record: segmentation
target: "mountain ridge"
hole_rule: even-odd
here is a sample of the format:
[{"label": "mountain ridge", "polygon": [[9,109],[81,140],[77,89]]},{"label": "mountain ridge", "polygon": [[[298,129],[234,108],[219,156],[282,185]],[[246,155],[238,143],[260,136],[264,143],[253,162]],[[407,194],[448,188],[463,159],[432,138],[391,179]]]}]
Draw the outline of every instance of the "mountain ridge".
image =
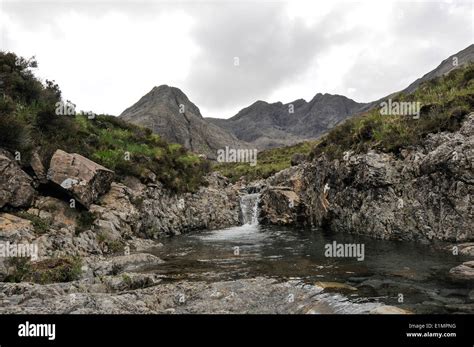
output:
[{"label": "mountain ridge", "polygon": [[[162,85],[154,88],[136,103],[124,111],[119,117],[136,124],[148,127],[169,141],[178,143],[195,152],[204,153],[211,158],[215,158],[217,149],[227,146],[238,148],[248,148],[252,146],[260,150],[291,145],[304,141],[316,139],[339,123],[351,117],[368,111],[376,107],[383,101],[402,93],[412,94],[421,83],[444,75],[474,60],[474,44],[471,45],[445,59],[435,68],[413,82],[403,90],[393,93],[373,102],[361,103],[340,94],[316,93],[310,101],[300,98],[288,103],[277,102],[271,103],[259,100],[240,110],[236,115],[227,119],[202,117],[199,109],[179,88]],[[184,105],[184,112],[179,111],[179,105]],[[457,64],[453,64],[455,57]]]},{"label": "mountain ridge", "polygon": [[119,117],[132,123],[150,128],[153,132],[158,134],[168,141],[180,144],[186,148],[197,153],[205,154],[208,158],[215,159],[217,155],[217,150],[229,146],[236,148],[245,148],[249,146],[244,143],[231,134],[215,125],[210,123],[203,118],[198,107],[178,88],[167,85],[161,85],[154,87],[134,104],[123,111]]}]

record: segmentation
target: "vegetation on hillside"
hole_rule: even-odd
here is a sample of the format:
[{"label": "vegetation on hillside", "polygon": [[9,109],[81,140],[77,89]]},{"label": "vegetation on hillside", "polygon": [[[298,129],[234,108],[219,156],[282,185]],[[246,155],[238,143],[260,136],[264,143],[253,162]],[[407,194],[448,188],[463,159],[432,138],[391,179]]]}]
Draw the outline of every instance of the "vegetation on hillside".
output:
[{"label": "vegetation on hillside", "polygon": [[363,114],[350,118],[336,126],[318,141],[302,143],[289,147],[271,149],[258,153],[257,165],[253,167],[246,163],[220,163],[214,166],[215,170],[235,181],[242,177],[250,181],[257,179],[266,178],[275,173],[290,166],[292,156],[297,153],[308,154],[308,158],[312,159],[324,153],[331,159],[342,158],[344,152],[350,150],[356,153],[362,153],[371,149],[398,154],[401,149],[420,144],[427,134],[445,131],[454,131],[458,130],[465,116],[474,109],[474,63],[463,68],[457,69],[445,76],[436,78],[423,84],[412,94],[399,93],[392,98],[392,102],[420,102],[421,107],[419,120],[411,116],[385,115],[381,114],[381,108],[377,107]]},{"label": "vegetation on hillside", "polygon": [[129,175],[137,177],[144,181],[156,178],[169,188],[178,191],[194,191],[204,182],[203,177],[209,170],[208,162],[189,152],[179,145],[167,143],[148,129],[127,123],[113,116],[101,115],[90,117],[86,114],[77,113],[70,115],[57,114],[58,101],[67,104],[61,97],[61,92],[58,85],[51,81],[41,82],[33,75],[33,69],[37,67],[36,60],[20,58],[13,53],[0,52],[0,148],[4,148],[14,153],[21,153],[21,166],[28,167],[32,151],[37,149],[44,164],[48,168],[50,159],[56,150],[60,149],[73,153],[78,153],[115,171],[119,178]]},{"label": "vegetation on hillside", "polygon": [[52,258],[41,260],[42,261],[32,262],[29,258],[23,257],[13,257],[6,260],[10,272],[3,281],[8,282],[31,282],[43,284],[62,282],[70,282],[79,279],[81,272],[82,260],[76,257]]},{"label": "vegetation on hillside", "polygon": [[371,149],[398,154],[400,149],[421,144],[427,134],[445,131],[454,131],[458,130],[465,116],[474,109],[474,63],[463,68],[457,69],[445,76],[439,77],[424,83],[413,94],[406,94],[400,93],[392,98],[392,102],[421,102],[420,119],[405,115],[381,115],[381,108],[377,107],[366,113],[348,119],[328,132],[315,147],[310,156],[312,158],[324,153],[331,159],[342,157],[345,151],[351,150],[357,153],[362,153]]},{"label": "vegetation on hillside", "polygon": [[254,167],[247,163],[219,163],[214,166],[214,170],[219,172],[234,182],[243,177],[248,181],[259,179],[266,178],[278,172],[291,166],[291,158],[296,154],[308,155],[310,153],[316,142],[303,142],[292,146],[270,149],[257,153],[257,163]]}]

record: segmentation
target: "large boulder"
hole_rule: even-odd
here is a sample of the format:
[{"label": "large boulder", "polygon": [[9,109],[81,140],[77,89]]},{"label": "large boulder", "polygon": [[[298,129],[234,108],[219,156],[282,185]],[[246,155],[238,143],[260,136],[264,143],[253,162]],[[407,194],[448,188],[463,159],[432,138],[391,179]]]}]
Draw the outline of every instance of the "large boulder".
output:
[{"label": "large boulder", "polygon": [[304,207],[301,203],[300,196],[288,187],[269,187],[264,189],[260,198],[260,210],[259,223],[264,224],[291,225],[300,223],[305,219],[304,212]]},{"label": "large boulder", "polygon": [[27,207],[31,204],[35,195],[35,191],[31,184],[32,184],[32,178],[22,170],[16,161],[11,158],[11,155],[4,151],[0,151],[0,208],[1,208],[7,205],[14,207]]},{"label": "large boulder", "polygon": [[114,172],[78,154],[70,154],[58,149],[54,154],[51,160],[48,172],[48,179],[57,184],[67,191],[83,205],[88,208],[98,199],[98,197],[108,191],[114,177]]},{"label": "large boulder", "polygon": [[455,280],[462,281],[474,281],[474,261],[468,261],[451,269],[449,272],[450,276]]}]

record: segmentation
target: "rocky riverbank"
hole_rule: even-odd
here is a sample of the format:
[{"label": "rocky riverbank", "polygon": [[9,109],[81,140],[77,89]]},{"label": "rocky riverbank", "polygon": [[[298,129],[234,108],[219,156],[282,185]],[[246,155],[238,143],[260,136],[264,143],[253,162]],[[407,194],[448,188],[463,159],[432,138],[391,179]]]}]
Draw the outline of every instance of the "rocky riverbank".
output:
[{"label": "rocky riverbank", "polygon": [[[2,150],[0,157],[0,209],[0,242],[7,244],[33,244],[38,247],[37,261],[55,257],[87,257],[91,255],[123,254],[124,250],[133,251],[154,245],[151,239],[178,234],[195,230],[221,228],[238,225],[240,221],[239,193],[224,177],[212,173],[206,177],[206,185],[194,193],[177,194],[168,190],[159,182],[155,180],[147,184],[142,183],[137,179],[130,177],[120,182],[114,181],[114,173],[88,159],[77,154],[70,154],[58,149],[52,158],[49,168],[45,169],[39,160],[32,159],[32,173],[28,174],[17,164],[12,153]],[[0,279],[9,275],[12,271],[2,258],[0,265]]]},{"label": "rocky riverbank", "polygon": [[[21,279],[22,283],[0,282],[1,313],[290,313],[335,313],[322,302],[313,299],[323,288],[294,281],[277,281],[262,277],[210,282],[168,279],[149,270],[164,263],[161,258],[145,252],[150,249],[160,247],[159,238],[199,230],[220,229],[241,224],[240,197],[243,186],[239,184],[232,185],[226,178],[214,173],[206,176],[206,184],[194,193],[174,194],[151,176],[147,184],[130,177],[117,181],[113,172],[84,157],[58,150],[46,169],[34,154],[31,160],[31,171],[25,171],[17,164],[13,153],[1,150],[0,158],[0,242],[12,244],[35,244],[38,248],[37,258],[28,264],[3,258],[0,264],[0,280]],[[289,226],[318,226],[328,230],[363,235],[386,240],[419,241],[441,240],[451,242],[463,256],[472,256],[474,235],[472,198],[473,182],[474,114],[470,114],[458,132],[429,135],[423,146],[404,150],[400,156],[372,151],[365,154],[346,153],[343,160],[330,160],[324,155],[311,162],[302,162],[263,181],[254,182],[249,192],[260,191],[259,223]],[[474,272],[471,260],[453,268],[449,273],[451,280],[463,284],[472,283]],[[360,310],[361,313],[405,313],[395,308],[374,305]],[[288,303],[288,292],[298,297],[298,305]],[[463,304],[452,309],[462,310]],[[270,298],[262,303],[261,297]],[[453,252],[451,245],[446,251]]]},{"label": "rocky riverbank", "polygon": [[465,242],[474,240],[474,206],[472,198],[474,191],[474,113],[470,113],[458,132],[430,134],[422,146],[403,150],[400,156],[373,151],[363,154],[346,153],[342,160],[328,160],[324,155],[311,162],[306,162],[282,171],[267,179],[261,198],[261,223],[289,225],[313,225],[324,226],[331,230],[359,234],[384,239],[393,239],[407,241],[436,239],[453,242]]}]

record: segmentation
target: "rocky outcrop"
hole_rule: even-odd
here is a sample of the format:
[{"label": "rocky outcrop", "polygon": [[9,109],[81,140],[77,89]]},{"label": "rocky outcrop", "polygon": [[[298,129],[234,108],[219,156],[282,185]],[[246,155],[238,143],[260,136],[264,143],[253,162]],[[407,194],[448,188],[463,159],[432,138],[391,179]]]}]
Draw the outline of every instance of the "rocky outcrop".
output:
[{"label": "rocky outcrop", "polygon": [[145,95],[136,103],[124,111],[120,116],[125,120],[148,128],[170,142],[177,143],[194,152],[204,154],[209,158],[213,159],[217,159],[217,150],[223,149],[227,146],[231,148],[247,148],[249,145],[241,141],[225,130],[203,118],[198,107],[188,99],[188,98],[180,89],[164,85],[153,88],[150,92]]},{"label": "rocky outcrop", "polygon": [[38,150],[33,151],[33,152],[31,156],[30,165],[32,170],[33,170],[35,178],[37,179],[39,183],[47,183],[47,171],[44,166],[42,162],[41,158],[38,152]]},{"label": "rocky outcrop", "polygon": [[460,281],[465,281],[474,282],[474,260],[466,262],[453,268],[449,271],[450,276],[455,280]]},{"label": "rocky outcrop", "polygon": [[111,190],[100,199],[99,206],[92,205],[91,210],[103,223],[104,228],[109,228],[118,231],[122,236],[136,234],[148,238],[157,238],[161,236],[174,235],[195,230],[212,229],[234,226],[239,224],[239,212],[240,208],[237,190],[231,185],[227,179],[217,174],[211,174],[206,178],[208,186],[200,188],[196,193],[175,194],[164,188],[159,182],[145,185],[134,179],[130,178],[123,184],[113,184]]},{"label": "rocky outcrop", "polygon": [[[168,190],[159,182],[143,184],[137,179],[129,177],[123,183],[111,182],[109,190],[98,197],[95,202],[90,204],[88,211],[53,196],[39,196],[28,210],[21,212],[22,218],[6,213],[0,213],[0,241],[25,241],[37,244],[40,258],[72,256],[86,257],[92,255],[103,255],[121,253],[127,248],[133,251],[155,247],[156,243],[148,240],[197,230],[223,228],[238,225],[240,221],[239,193],[227,179],[217,174],[206,176],[207,184],[194,193],[177,194]],[[76,174],[78,182],[88,176],[90,185],[77,185],[82,189],[73,191],[92,201],[89,197],[96,196],[105,190],[94,187],[101,180],[93,175],[98,170],[92,170],[84,175]],[[72,164],[66,167],[74,168],[82,162],[74,160]],[[59,157],[71,158],[64,151]],[[55,173],[59,165],[55,165],[50,172]],[[87,167],[98,168],[86,161]],[[62,177],[56,174],[57,182],[61,181]],[[59,172],[72,171],[74,169],[66,169]]]},{"label": "rocky outcrop", "polygon": [[90,270],[93,276],[97,276],[114,275],[125,272],[131,272],[144,271],[163,263],[163,261],[154,255],[146,253],[133,253],[135,254],[117,256],[106,259],[88,259],[85,270],[86,275]]},{"label": "rocky outcrop", "polygon": [[240,111],[234,116],[228,119],[218,119],[208,118],[209,121],[231,132],[239,139],[250,143],[260,149],[293,145],[302,141],[316,138],[320,135],[334,126],[339,122],[356,113],[364,104],[358,103],[344,96],[318,93],[308,102],[301,99],[285,104],[280,102],[270,103],[258,101]]},{"label": "rocky outcrop", "polygon": [[47,176],[49,180],[55,183],[67,191],[83,205],[88,208],[99,196],[108,191],[111,183],[114,177],[114,172],[78,154],[70,154],[58,149],[54,154],[51,160]]},{"label": "rocky outcrop", "polygon": [[[410,240],[427,239],[437,239],[449,241],[474,241],[473,218],[474,213],[472,200],[474,179],[473,161],[474,155],[474,113],[470,113],[458,132],[431,134],[422,147],[403,150],[400,157],[390,154],[371,151],[365,154],[345,153],[343,160],[330,161],[324,156],[317,158],[314,162],[301,164],[283,171],[267,180],[268,186],[285,186],[294,191],[299,196],[300,204],[284,210],[286,224],[298,224],[323,225],[332,230],[361,234],[384,239]],[[276,215],[283,205],[288,206],[287,193],[283,195],[270,190],[262,195],[262,216]],[[263,222],[272,222],[271,218],[262,218]]]},{"label": "rocky outcrop", "polygon": [[[329,303],[317,295],[322,291],[318,286],[304,285],[297,281],[281,282],[275,279],[260,277],[248,279],[235,279],[231,281],[164,281],[157,274],[123,272],[117,275],[109,275],[83,279],[72,282],[43,285],[28,283],[0,283],[0,299],[3,303],[0,307],[0,314],[26,314],[30,313],[41,314],[148,314],[153,313],[170,314],[296,314],[347,313],[342,305],[338,307],[334,302]],[[366,313],[381,305],[377,303],[355,304],[352,309],[357,313]],[[377,312],[378,313],[393,313],[394,309]]]},{"label": "rocky outcrop", "polygon": [[32,202],[36,193],[32,185],[32,178],[22,170],[18,164],[7,151],[0,150],[0,208],[5,206],[18,207],[28,207]]},{"label": "rocky outcrop", "polygon": [[260,204],[261,212],[259,218],[259,222],[265,224],[285,225],[292,224],[298,224],[304,220],[304,208],[301,203],[300,196],[288,187],[268,187],[263,192],[260,199]]}]

